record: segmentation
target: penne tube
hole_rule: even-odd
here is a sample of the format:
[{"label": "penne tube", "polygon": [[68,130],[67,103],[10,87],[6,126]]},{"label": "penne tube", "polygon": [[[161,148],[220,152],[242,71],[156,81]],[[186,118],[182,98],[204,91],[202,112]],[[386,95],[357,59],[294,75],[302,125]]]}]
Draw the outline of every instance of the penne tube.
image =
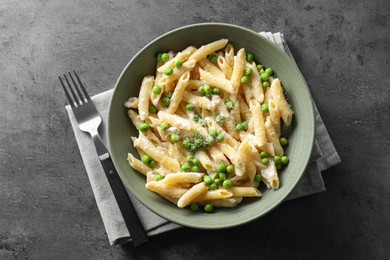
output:
[{"label": "penne tube", "polygon": [[265,126],[267,138],[272,145],[274,150],[275,155],[277,155],[282,156],[284,152],[282,147],[280,143],[279,137],[275,130],[271,121],[270,117],[268,116],[265,123]]},{"label": "penne tube", "polygon": [[203,181],[193,186],[183,194],[180,198],[177,203],[177,205],[179,208],[183,208],[189,204],[195,199],[206,192],[207,192],[208,188]]},{"label": "penne tube", "polygon": [[140,135],[139,138],[134,141],[134,145],[135,147],[140,149],[143,151],[163,166],[175,172],[181,171],[180,170],[180,166],[179,162],[175,159],[168,156],[163,152],[161,151],[148,140],[144,135]]},{"label": "penne tube", "polygon": [[[246,65],[253,70],[253,74],[251,76],[251,82],[250,80],[251,85],[251,89],[253,97],[260,103],[262,103],[264,100],[264,93],[260,77],[260,74],[259,74],[255,63],[253,62],[249,64]],[[249,101],[247,98],[247,103],[249,103]]]},{"label": "penne tube", "polygon": [[202,181],[202,177],[204,174],[205,173],[189,172],[179,172],[175,173],[168,173],[165,177],[161,182],[172,184],[187,183],[198,183]]},{"label": "penne tube", "polygon": [[178,81],[174,90],[173,95],[171,99],[170,104],[167,110],[165,111],[168,113],[174,114],[176,111],[183,97],[184,92],[187,86],[188,81],[190,76],[189,72],[184,72],[186,73],[182,74]]},{"label": "penne tube", "polygon": [[245,173],[251,180],[255,178],[254,177],[256,173],[256,168],[252,155],[252,147],[249,145],[248,140],[249,139],[245,139],[245,141],[241,143],[241,144],[239,148],[240,157],[244,160],[245,166]]},{"label": "penne tube", "polygon": [[138,103],[139,115],[141,120],[145,120],[147,118],[149,111],[149,104],[150,94],[152,87],[154,83],[154,77],[152,76],[146,76],[145,78],[144,76],[141,86],[139,96],[139,105]]},{"label": "penne tube", "polygon": [[198,62],[203,70],[208,72],[215,76],[215,77],[223,79],[226,79],[225,74],[216,66],[208,59],[205,58]]},{"label": "penne tube", "polygon": [[268,102],[269,114],[273,125],[276,132],[279,137],[281,133],[280,116],[280,112],[279,108],[277,104],[273,99],[269,99]]},{"label": "penne tube", "polygon": [[234,197],[261,197],[262,195],[262,194],[257,188],[253,187],[246,187],[238,186],[236,187],[232,187],[231,190]]},{"label": "penne tube", "polygon": [[141,173],[145,175],[146,177],[147,171],[148,173],[151,169],[142,162],[134,157],[132,154],[128,153],[128,157],[127,159],[131,167]]},{"label": "penne tube", "polygon": [[241,83],[241,78],[243,77],[244,73],[245,66],[246,62],[246,54],[244,49],[240,49],[234,57],[234,65],[232,74],[231,78],[231,82],[235,92],[237,93]]},{"label": "penne tube", "polygon": [[206,152],[203,150],[199,150],[195,153],[195,157],[199,160],[201,164],[207,171],[211,171],[213,168],[213,164]]},{"label": "penne tube", "polygon": [[162,181],[151,181],[146,183],[145,187],[150,190],[159,194],[163,196],[167,196],[167,197],[179,199],[188,189],[183,188],[179,186],[161,182]]},{"label": "penne tube", "polygon": [[192,46],[190,46],[183,50],[183,51],[178,53],[176,56],[169,60],[161,66],[159,67],[157,71],[161,73],[164,73],[166,68],[168,67],[173,68],[175,67],[175,62],[179,60],[180,60],[183,62],[187,60],[190,56],[191,55],[196,51],[196,47]]},{"label": "penne tube", "polygon": [[261,171],[262,177],[263,182],[267,185],[268,188],[271,188],[275,190],[279,189],[279,178],[275,164],[273,160],[270,160],[266,168]]},{"label": "penne tube", "polygon": [[223,72],[226,79],[230,80],[231,78],[232,72],[232,68],[228,63],[226,60],[226,58],[221,55],[219,55],[217,59],[217,62],[219,67],[222,71]]},{"label": "penne tube", "polygon": [[210,54],[219,50],[225,47],[229,40],[225,39],[221,39],[216,41],[215,41],[208,44],[204,45],[195,51],[188,59],[183,65],[187,67],[192,68],[194,64],[195,64],[204,58],[205,58]]},{"label": "penne tube", "polygon": [[265,144],[266,138],[266,136],[264,124],[264,120],[261,109],[260,104],[256,100],[252,99],[249,104],[249,105],[253,120],[253,125],[256,141],[257,146],[261,146]]},{"label": "penne tube", "polygon": [[276,79],[272,81],[271,87],[270,87],[273,99],[274,99],[278,106],[280,110],[281,117],[286,126],[289,126],[291,123],[293,111],[288,103],[285,98],[281,84],[279,79]]},{"label": "penne tube", "polygon": [[221,199],[232,197],[233,193],[231,191],[224,189],[218,189],[214,190],[209,190],[195,198],[191,203],[198,203],[203,201],[207,201]]},{"label": "penne tube", "polygon": [[232,83],[228,80],[224,78],[218,76],[205,70],[201,69],[199,69],[200,77],[200,79],[211,84],[213,86],[217,87],[226,91],[227,92],[231,93],[235,93],[235,89],[233,88]]}]

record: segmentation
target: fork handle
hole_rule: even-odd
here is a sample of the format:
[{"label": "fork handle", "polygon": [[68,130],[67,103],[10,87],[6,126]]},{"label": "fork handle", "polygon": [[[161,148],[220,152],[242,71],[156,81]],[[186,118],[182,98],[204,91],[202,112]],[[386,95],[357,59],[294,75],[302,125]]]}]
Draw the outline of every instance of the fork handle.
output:
[{"label": "fork handle", "polygon": [[116,170],[110,157],[109,156],[105,159],[101,160],[101,163],[103,167],[108,180],[117,202],[127,227],[132,238],[133,245],[136,247],[148,241],[147,235],[137,214],[125,188]]}]

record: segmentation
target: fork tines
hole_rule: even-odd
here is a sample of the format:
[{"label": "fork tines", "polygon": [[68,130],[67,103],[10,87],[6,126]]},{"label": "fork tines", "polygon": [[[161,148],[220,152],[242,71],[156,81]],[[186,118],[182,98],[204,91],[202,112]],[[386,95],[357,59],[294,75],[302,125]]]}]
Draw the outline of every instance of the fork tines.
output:
[{"label": "fork tines", "polygon": [[[77,83],[71,73],[72,72],[68,72],[70,79],[73,84],[70,83],[66,74],[62,75],[65,80],[66,84],[66,87],[60,75],[58,76],[65,93],[67,98],[69,102],[72,107],[77,107],[91,100],[90,97],[84,87],[84,86],[75,70],[73,70],[73,72],[77,80]],[[78,97],[76,94],[74,90],[75,89],[78,95]],[[72,95],[72,98],[69,92],[69,90]],[[81,93],[82,90],[83,94]],[[81,87],[81,91],[80,90]]]}]

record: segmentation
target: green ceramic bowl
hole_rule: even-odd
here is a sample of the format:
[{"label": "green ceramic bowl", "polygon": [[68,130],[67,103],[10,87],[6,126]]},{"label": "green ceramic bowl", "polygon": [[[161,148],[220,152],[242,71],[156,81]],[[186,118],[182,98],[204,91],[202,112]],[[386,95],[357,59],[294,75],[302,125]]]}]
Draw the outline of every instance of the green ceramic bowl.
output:
[{"label": "green ceramic bowl", "polygon": [[[149,209],[164,218],[182,225],[195,228],[210,229],[216,229],[236,226],[257,219],[270,211],[280,204],[295,187],[307,167],[312,149],[314,138],[314,130],[315,122],[310,93],[304,78],[292,60],[281,50],[272,43],[255,32],[235,25],[216,23],[201,23],[178,28],[159,37],[147,45],[137,53],[124,69],[116,83],[109,109],[108,124],[108,139],[112,157],[115,166],[124,184],[133,195]],[[130,136],[138,136],[138,132],[127,117],[127,110],[122,104],[131,96],[138,96],[142,79],[145,75],[154,74],[155,70],[155,58],[157,53],[172,50],[176,52],[181,50],[190,45],[200,46],[221,38],[227,38],[234,46],[236,51],[242,47],[254,55],[255,60],[273,69],[280,79],[287,94],[289,102],[295,112],[292,126],[288,134],[289,144],[287,151],[290,161],[288,167],[280,173],[280,189],[275,191],[262,188],[263,198],[247,198],[235,208],[218,208],[211,214],[200,212],[193,212],[187,208],[181,209],[154,193],[145,188],[145,177],[131,168],[127,161],[127,154],[130,152],[138,158],[137,152],[130,142]]]}]

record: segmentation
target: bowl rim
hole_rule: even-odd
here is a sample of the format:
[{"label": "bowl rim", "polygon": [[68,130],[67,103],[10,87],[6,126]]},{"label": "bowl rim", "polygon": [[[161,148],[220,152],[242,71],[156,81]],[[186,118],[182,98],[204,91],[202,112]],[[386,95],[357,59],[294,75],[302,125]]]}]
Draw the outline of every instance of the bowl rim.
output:
[{"label": "bowl rim", "polygon": [[[161,212],[150,206],[144,198],[135,192],[131,186],[125,184],[123,174],[117,169],[120,169],[118,161],[116,157],[111,157],[114,165],[124,185],[138,201],[151,211],[163,218],[175,223],[192,228],[203,229],[221,229],[235,227],[251,222],[264,216],[279,206],[294,189],[307,169],[310,162],[310,156],[313,150],[315,135],[315,118],[313,101],[311,93],[307,83],[299,68],[293,60],[285,52],[275,45],[269,42],[269,45],[277,52],[284,56],[289,64],[287,66],[296,68],[297,75],[303,83],[312,102],[308,102],[311,106],[307,108],[309,115],[313,120],[310,120],[310,131],[308,130],[310,140],[309,141],[311,144],[308,150],[306,161],[299,175],[285,192],[284,195],[279,197],[272,206],[267,208],[259,214],[255,214],[248,218],[243,219],[230,224],[207,226],[189,222],[182,221]],[[231,28],[245,31],[257,37],[263,37],[258,33],[250,29],[235,24],[216,22],[205,22],[203,23],[196,23],[183,26],[173,29],[155,38],[139,50],[127,64],[123,69],[117,80],[116,80],[112,95],[110,99],[106,127],[108,144],[111,155],[112,147],[112,136],[110,128],[110,120],[112,113],[114,101],[113,100],[119,84],[132,62],[138,58],[143,52],[156,42],[177,32],[191,28],[196,27],[218,26]]]}]

